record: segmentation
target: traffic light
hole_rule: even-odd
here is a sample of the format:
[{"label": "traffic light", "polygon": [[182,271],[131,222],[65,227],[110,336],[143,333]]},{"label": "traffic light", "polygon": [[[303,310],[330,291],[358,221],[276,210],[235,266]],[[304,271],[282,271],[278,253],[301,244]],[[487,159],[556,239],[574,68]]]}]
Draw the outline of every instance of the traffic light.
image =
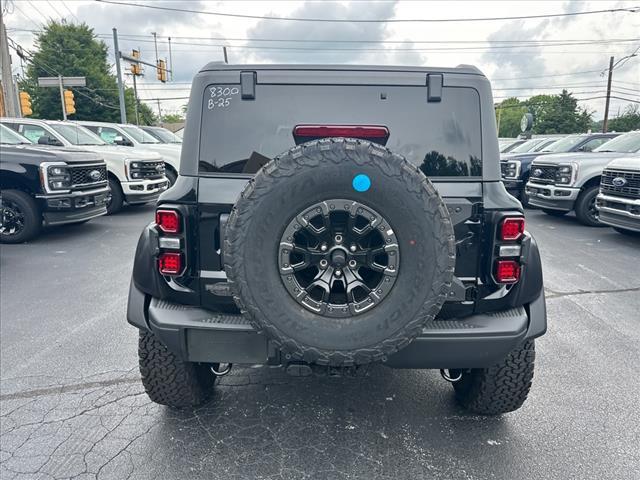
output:
[{"label": "traffic light", "polygon": [[161,81],[162,82],[166,82],[167,80],[167,75],[166,62],[163,60],[158,60],[157,63],[157,79]]},{"label": "traffic light", "polygon": [[64,103],[67,116],[76,113],[75,105],[74,96],[73,92],[70,90],[64,90]]},{"label": "traffic light", "polygon": [[31,101],[31,97],[28,93],[24,91],[20,91],[19,93],[20,107],[22,116],[27,116],[32,115]]},{"label": "traffic light", "polygon": [[[132,74],[138,76],[142,75],[142,68],[140,64],[138,63],[132,63],[130,67],[130,70]],[[132,50],[131,58],[132,57],[139,60],[140,57],[140,52],[137,50]]]}]

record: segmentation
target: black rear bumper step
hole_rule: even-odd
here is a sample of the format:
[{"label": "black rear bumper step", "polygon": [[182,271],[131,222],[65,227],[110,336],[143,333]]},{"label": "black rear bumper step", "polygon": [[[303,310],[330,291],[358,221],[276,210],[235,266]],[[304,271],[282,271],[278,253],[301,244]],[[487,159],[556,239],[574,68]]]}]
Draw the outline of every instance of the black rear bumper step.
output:
[{"label": "black rear bumper step", "polygon": [[[276,347],[265,334],[255,329],[247,319],[240,315],[221,314],[202,309],[148,297],[132,283],[129,297],[128,322],[138,328],[153,331],[173,353],[187,361],[212,363],[277,364],[287,363]],[[436,320],[427,324],[420,335],[405,348],[389,357],[384,364],[396,368],[478,368],[490,366],[500,361],[512,350],[524,341],[543,334],[546,328],[546,313],[543,293],[528,308],[520,307],[504,311],[476,315],[459,320]]]}]

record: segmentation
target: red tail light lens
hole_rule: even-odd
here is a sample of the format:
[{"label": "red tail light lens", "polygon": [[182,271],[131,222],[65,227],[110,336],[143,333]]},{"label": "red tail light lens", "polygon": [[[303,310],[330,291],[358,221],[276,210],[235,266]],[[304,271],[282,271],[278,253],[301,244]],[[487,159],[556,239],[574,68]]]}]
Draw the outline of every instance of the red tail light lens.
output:
[{"label": "red tail light lens", "polygon": [[500,227],[500,239],[504,241],[512,241],[519,240],[522,236],[524,232],[525,228],[525,219],[521,217],[505,218]]},{"label": "red tail light lens", "polygon": [[178,253],[162,253],[158,258],[158,267],[161,274],[168,275],[176,275],[181,273],[183,267],[182,254]]},{"label": "red tail light lens", "polygon": [[164,210],[160,209],[156,211],[156,223],[161,230],[166,233],[178,233],[181,227],[180,216],[178,212],[174,210]]},{"label": "red tail light lens", "polygon": [[515,283],[519,281],[521,268],[519,263],[515,261],[511,260],[498,260],[496,263],[495,275],[497,282],[506,284]]},{"label": "red tail light lens", "polygon": [[387,127],[381,126],[351,125],[299,125],[294,128],[293,133],[295,137],[317,138],[336,137],[342,137],[368,139],[385,139],[389,137],[389,131]]}]

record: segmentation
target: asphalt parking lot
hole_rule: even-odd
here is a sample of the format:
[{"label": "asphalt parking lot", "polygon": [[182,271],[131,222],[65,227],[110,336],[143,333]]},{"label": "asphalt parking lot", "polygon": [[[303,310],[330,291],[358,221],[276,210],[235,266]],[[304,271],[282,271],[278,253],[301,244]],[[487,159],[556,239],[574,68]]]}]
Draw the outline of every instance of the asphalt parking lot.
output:
[{"label": "asphalt parking lot", "polygon": [[237,368],[218,385],[212,402],[196,410],[174,411],[149,402],[138,379],[136,347],[137,332],[125,322],[126,298],[136,240],[143,225],[152,218],[153,207],[138,207],[82,225],[49,230],[34,242],[24,245],[3,245],[0,251],[1,292],[0,355],[0,476],[3,480],[28,478],[183,479],[399,479],[422,478],[461,479],[632,479],[640,477],[640,380],[640,239],[625,237],[608,228],[583,228],[573,217],[553,218],[534,210],[527,211],[528,228],[540,243],[544,266],[550,330],[537,344],[537,370],[529,400],[520,411],[495,419],[469,415],[454,403],[451,387],[434,371],[399,371],[375,366],[366,378],[291,378],[274,368]]}]

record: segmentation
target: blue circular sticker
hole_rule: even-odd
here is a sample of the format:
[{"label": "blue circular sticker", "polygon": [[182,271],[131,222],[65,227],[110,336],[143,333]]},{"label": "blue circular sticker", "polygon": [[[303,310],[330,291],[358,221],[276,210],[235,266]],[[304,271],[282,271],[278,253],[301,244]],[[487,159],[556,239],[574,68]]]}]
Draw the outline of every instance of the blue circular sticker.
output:
[{"label": "blue circular sticker", "polygon": [[358,174],[353,178],[352,185],[354,189],[358,192],[365,192],[369,189],[371,185],[371,181],[369,177],[365,174]]}]

